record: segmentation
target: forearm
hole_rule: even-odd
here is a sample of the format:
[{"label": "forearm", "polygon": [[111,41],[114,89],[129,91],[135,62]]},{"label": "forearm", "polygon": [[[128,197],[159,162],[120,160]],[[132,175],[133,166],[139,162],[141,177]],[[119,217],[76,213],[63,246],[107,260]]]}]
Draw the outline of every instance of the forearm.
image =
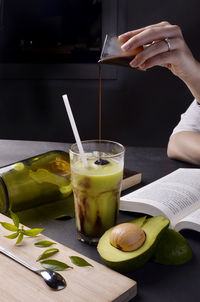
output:
[{"label": "forearm", "polygon": [[178,132],[171,136],[168,145],[167,153],[169,158],[185,161],[194,164],[200,165],[200,134],[194,132],[188,131],[184,131],[182,132]]},{"label": "forearm", "polygon": [[196,100],[200,103],[200,64],[198,61],[194,60],[190,65],[188,68],[188,72],[186,78],[185,76],[181,77],[180,75],[180,77],[185,83],[189,89]]}]

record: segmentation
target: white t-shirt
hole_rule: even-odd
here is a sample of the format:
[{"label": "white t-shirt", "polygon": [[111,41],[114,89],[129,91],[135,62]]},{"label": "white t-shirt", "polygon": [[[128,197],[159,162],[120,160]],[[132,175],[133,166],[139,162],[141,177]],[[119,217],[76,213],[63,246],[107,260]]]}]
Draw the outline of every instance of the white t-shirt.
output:
[{"label": "white t-shirt", "polygon": [[172,135],[179,132],[186,131],[190,131],[200,133],[200,106],[195,99],[188,108],[185,113],[182,114],[181,117],[180,121],[174,129],[172,133]]}]

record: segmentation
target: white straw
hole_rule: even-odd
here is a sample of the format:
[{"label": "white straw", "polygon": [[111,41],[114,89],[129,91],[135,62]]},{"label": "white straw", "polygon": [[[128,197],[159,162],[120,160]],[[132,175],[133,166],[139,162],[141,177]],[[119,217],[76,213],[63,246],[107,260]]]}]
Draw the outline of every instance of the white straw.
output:
[{"label": "white straw", "polygon": [[[84,151],[83,148],[78,131],[76,125],[71,108],[69,102],[68,97],[66,94],[62,96],[65,105],[66,111],[67,111],[70,122],[73,132],[78,148],[80,155],[84,155]],[[85,157],[83,156],[82,160],[83,160],[84,165],[87,166],[87,161]]]}]

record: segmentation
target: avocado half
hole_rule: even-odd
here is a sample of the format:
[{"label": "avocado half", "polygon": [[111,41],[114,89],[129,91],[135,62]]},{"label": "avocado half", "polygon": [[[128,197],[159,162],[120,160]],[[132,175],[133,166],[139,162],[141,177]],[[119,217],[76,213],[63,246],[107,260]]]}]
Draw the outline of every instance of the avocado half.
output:
[{"label": "avocado half", "polygon": [[140,218],[129,221],[129,223],[134,223],[141,227],[144,231],[146,235],[146,239],[143,245],[138,249],[134,251],[130,252],[125,252],[118,249],[114,247],[110,244],[110,233],[114,227],[113,227],[106,231],[100,239],[98,244],[97,249],[104,263],[111,268],[120,272],[128,272],[133,271],[145,264],[152,256],[155,250],[158,241],[163,230],[167,228],[169,224],[169,220],[162,216],[156,216],[151,218],[147,218],[145,216]]},{"label": "avocado half", "polygon": [[179,233],[172,229],[169,228],[164,231],[163,235],[156,248],[156,249],[155,253],[153,257],[153,261],[160,264],[169,265],[178,265],[183,264],[191,260],[192,258],[192,250],[189,244],[183,236]]}]

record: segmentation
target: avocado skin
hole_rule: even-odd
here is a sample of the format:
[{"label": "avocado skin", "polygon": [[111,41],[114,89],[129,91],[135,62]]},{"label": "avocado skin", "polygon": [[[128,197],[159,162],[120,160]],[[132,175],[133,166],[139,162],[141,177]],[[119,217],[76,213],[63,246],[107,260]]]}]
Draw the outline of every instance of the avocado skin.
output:
[{"label": "avocado skin", "polygon": [[[134,223],[140,226],[145,232],[147,237],[144,245],[134,252],[124,252],[117,249],[111,246],[109,239],[109,235],[113,228],[112,228],[105,232],[103,236],[100,239],[98,244],[97,249],[103,262],[108,266],[113,269],[119,272],[131,272],[141,267],[151,258],[155,251],[157,244],[162,236],[163,231],[167,228],[169,224],[169,220],[162,216],[157,216],[149,218],[143,217],[129,221],[129,222]],[[151,234],[152,239],[146,244],[147,239],[150,235],[148,231],[148,226],[154,233]],[[115,256],[115,252],[117,256],[119,260],[114,260]],[[123,255],[123,259],[120,261],[120,254]],[[111,257],[109,252],[111,249],[113,257]],[[108,255],[107,251],[106,247],[108,247]],[[125,258],[127,254],[127,259]]]},{"label": "avocado skin", "polygon": [[153,261],[156,263],[167,265],[180,265],[185,263],[191,260],[192,258],[192,250],[190,246],[184,237],[179,233],[172,229],[168,228],[163,233],[162,237],[157,246],[155,253],[153,257]]}]

